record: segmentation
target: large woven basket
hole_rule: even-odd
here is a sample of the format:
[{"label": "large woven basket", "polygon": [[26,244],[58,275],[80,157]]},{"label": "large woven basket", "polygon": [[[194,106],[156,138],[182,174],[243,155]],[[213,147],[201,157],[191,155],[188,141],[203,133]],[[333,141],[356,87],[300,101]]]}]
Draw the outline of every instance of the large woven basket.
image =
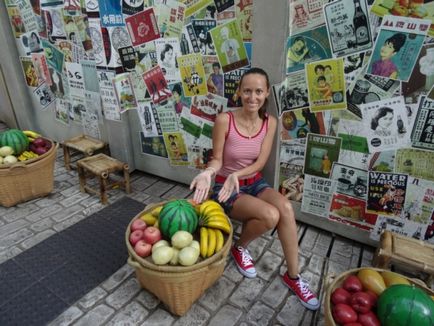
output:
[{"label": "large woven basket", "polygon": [[54,181],[54,166],[58,144],[53,144],[49,151],[38,157],[30,160],[7,165],[0,165],[0,206],[10,207],[22,202],[47,195],[52,192]]},{"label": "large woven basket", "polygon": [[223,273],[226,261],[232,241],[233,232],[231,227],[231,234],[225,236],[225,242],[221,250],[209,258],[205,259],[199,258],[198,262],[191,266],[183,266],[157,265],[153,263],[150,257],[144,258],[139,257],[134,251],[129,241],[130,229],[131,223],[141,215],[150,212],[156,207],[165,203],[150,204],[141,212],[132,219],[126,230],[125,239],[129,254],[128,264],[135,268],[137,278],[143,288],[149,291],[159,298],[168,308],[173,314],[182,316],[189,310],[191,306],[210,286],[214,284]]},{"label": "large woven basket", "polygon": [[[357,268],[355,269],[349,270],[335,277],[330,275],[326,277],[326,287],[324,299],[324,305],[325,325],[330,326],[337,326],[333,319],[331,310],[332,306],[331,300],[331,295],[336,288],[341,287],[345,279],[350,275],[356,275],[362,268]],[[422,289],[431,296],[434,295],[434,291],[428,288],[424,282],[418,279],[409,278],[403,275],[399,275],[406,279],[412,284]],[[387,271],[384,269],[369,267],[369,268],[380,272]]]}]

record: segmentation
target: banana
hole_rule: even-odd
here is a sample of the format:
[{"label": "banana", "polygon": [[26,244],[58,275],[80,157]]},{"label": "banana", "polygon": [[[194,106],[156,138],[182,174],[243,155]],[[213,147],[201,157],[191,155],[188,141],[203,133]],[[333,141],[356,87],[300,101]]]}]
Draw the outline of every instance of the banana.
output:
[{"label": "banana", "polygon": [[157,219],[152,213],[147,213],[140,216],[141,221],[142,220],[145,221],[148,226],[152,226],[156,223]]},{"label": "banana", "polygon": [[212,214],[206,215],[206,219],[209,221],[210,220],[216,220],[227,221],[228,219],[227,215],[223,212],[215,212]]},{"label": "banana", "polygon": [[30,130],[23,130],[23,133],[28,137],[30,137],[34,139],[42,136],[38,133],[34,131]]},{"label": "banana", "polygon": [[207,227],[212,228],[219,229],[228,234],[230,234],[231,230],[230,224],[228,223],[223,223],[220,221],[212,221],[207,224]]},{"label": "banana", "polygon": [[205,210],[209,207],[213,207],[218,208],[221,210],[222,210],[222,207],[216,202],[212,200],[205,200],[200,206],[199,211],[199,215],[203,215]]},{"label": "banana", "polygon": [[206,258],[208,250],[208,229],[205,227],[201,227],[200,230],[200,253],[202,258]]},{"label": "banana", "polygon": [[217,208],[212,206],[208,206],[204,211],[204,214],[202,215],[209,217],[215,215],[221,215],[221,214],[225,215],[225,213],[223,209],[221,208]]},{"label": "banana", "polygon": [[153,209],[151,213],[154,217],[158,218],[161,211],[163,207],[164,206],[157,206],[157,207]]},{"label": "banana", "polygon": [[223,234],[220,229],[215,229],[214,231],[216,234],[216,245],[215,252],[219,252],[222,248],[224,243],[224,238]]},{"label": "banana", "polygon": [[211,228],[208,228],[208,244],[207,253],[207,257],[211,257],[215,252],[216,248],[216,240],[217,240],[215,231]]}]

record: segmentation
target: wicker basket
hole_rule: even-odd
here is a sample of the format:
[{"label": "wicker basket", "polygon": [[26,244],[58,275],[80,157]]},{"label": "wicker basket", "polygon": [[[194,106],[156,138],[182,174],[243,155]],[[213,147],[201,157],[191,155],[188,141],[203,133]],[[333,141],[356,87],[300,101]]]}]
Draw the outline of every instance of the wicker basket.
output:
[{"label": "wicker basket", "polygon": [[39,157],[26,161],[0,166],[0,206],[10,207],[22,202],[47,195],[53,190],[54,178],[54,166],[58,144],[53,144],[49,151]]},{"label": "wicker basket", "polygon": [[[337,326],[333,319],[331,310],[332,306],[330,299],[331,299],[331,295],[336,288],[341,287],[346,277],[353,274],[356,275],[361,269],[368,268],[381,272],[386,271],[385,269],[367,267],[349,270],[343,273],[336,277],[332,276],[327,276],[326,281],[326,287],[324,299],[324,305],[325,325],[330,326]],[[408,280],[412,284],[422,289],[431,296],[434,295],[434,291],[428,288],[424,282],[418,279],[409,278],[403,275],[399,275]]]},{"label": "wicker basket", "polygon": [[225,236],[225,244],[221,250],[209,258],[205,259],[199,258],[198,262],[191,266],[183,266],[157,265],[152,262],[151,257],[143,258],[139,257],[134,251],[129,242],[130,228],[132,222],[140,216],[145,213],[151,212],[154,208],[165,203],[150,204],[131,221],[126,230],[125,239],[129,254],[128,264],[135,268],[137,278],[143,288],[151,292],[167,305],[170,312],[176,315],[182,316],[189,310],[191,306],[223,273],[228,253],[231,246],[233,230],[229,236]]}]

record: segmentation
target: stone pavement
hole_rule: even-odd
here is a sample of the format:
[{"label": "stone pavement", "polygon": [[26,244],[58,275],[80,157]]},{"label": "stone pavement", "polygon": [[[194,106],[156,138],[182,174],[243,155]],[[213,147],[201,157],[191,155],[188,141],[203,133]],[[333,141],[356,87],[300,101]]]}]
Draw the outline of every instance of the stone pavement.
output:
[{"label": "stone pavement", "polygon": [[[228,260],[223,276],[193,305],[186,315],[181,317],[171,314],[155,296],[141,288],[136,280],[133,268],[126,264],[109,278],[87,294],[54,320],[49,325],[169,325],[177,326],[186,325],[211,325],[215,326],[248,325],[324,325],[323,307],[315,313],[305,309],[281,282],[280,276],[286,269],[280,244],[276,235],[272,236],[269,232],[252,243],[249,249],[256,262],[258,277],[254,279],[244,278],[237,270],[232,260]],[[97,196],[81,193],[79,189],[77,171],[68,171],[64,168],[62,151],[59,149],[55,166],[55,177],[54,190],[49,196],[37,199],[9,208],[0,207],[0,264],[17,255],[56,233],[65,229],[104,207]],[[370,266],[374,248],[350,240],[335,236],[330,233],[298,222],[298,232],[300,247],[300,266],[302,276],[310,281],[312,288],[319,292],[322,299],[326,275],[337,275],[343,271],[361,266]],[[138,171],[134,171],[131,175],[132,193],[128,196],[145,204],[153,203],[173,198],[187,198],[191,193],[187,186]],[[126,195],[124,191],[116,189],[109,192],[109,204]],[[239,234],[240,225],[236,224],[235,235]]]}]

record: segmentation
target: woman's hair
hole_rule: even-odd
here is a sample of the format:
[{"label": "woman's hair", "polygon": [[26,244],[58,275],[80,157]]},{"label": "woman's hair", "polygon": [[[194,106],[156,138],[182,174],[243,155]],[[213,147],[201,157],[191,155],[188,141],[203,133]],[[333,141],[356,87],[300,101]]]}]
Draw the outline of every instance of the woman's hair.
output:
[{"label": "woman's hair", "polygon": [[165,56],[166,52],[169,52],[167,51],[173,50],[173,46],[170,44],[165,44],[164,49],[161,51],[160,56],[161,60],[163,61],[165,60]]},{"label": "woman's hair", "polygon": [[393,109],[392,109],[388,107],[381,107],[377,112],[375,116],[372,118],[371,123],[371,129],[375,131],[378,126],[378,121],[389,113],[392,113],[393,115]]},{"label": "woman's hair", "polygon": [[394,51],[394,52],[398,52],[400,49],[405,43],[406,39],[406,35],[402,33],[397,33],[385,40],[385,43],[390,43],[393,45]]},{"label": "woman's hair", "polygon": [[38,44],[40,44],[40,40],[38,34],[37,36],[36,32],[32,32],[31,35],[31,37],[35,37],[37,41]]},{"label": "woman's hair", "polygon": [[213,69],[215,67],[216,67],[220,69],[221,67],[219,62],[215,62],[213,63],[212,64]]},{"label": "woman's hair", "polygon": [[[238,87],[239,88],[241,87],[244,77],[248,75],[254,74],[258,74],[262,76],[266,79],[266,81],[267,91],[270,87],[270,83],[268,75],[263,69],[257,67],[253,67],[246,71],[242,76],[239,82]],[[268,102],[268,98],[266,98],[264,104],[260,109],[258,113],[261,119],[264,119],[267,110]]]},{"label": "woman's hair", "polygon": [[182,89],[180,84],[178,83],[176,84],[174,84],[172,91],[172,93],[175,92],[180,95],[182,94]]}]

